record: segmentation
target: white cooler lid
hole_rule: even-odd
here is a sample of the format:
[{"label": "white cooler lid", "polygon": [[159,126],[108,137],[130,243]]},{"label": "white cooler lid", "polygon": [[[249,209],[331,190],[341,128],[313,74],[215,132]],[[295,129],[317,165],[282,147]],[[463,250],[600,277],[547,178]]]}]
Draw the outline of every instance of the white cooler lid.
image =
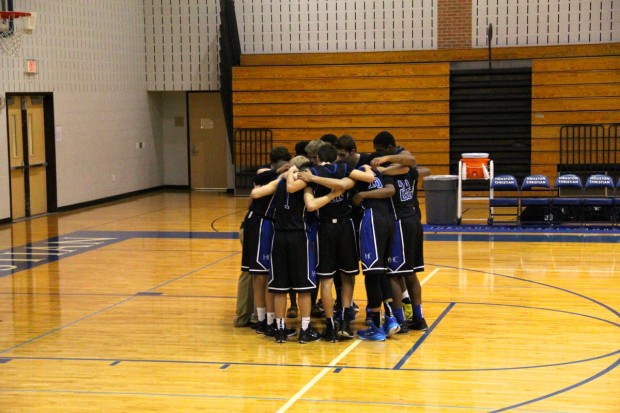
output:
[{"label": "white cooler lid", "polygon": [[487,158],[489,157],[489,153],[463,153],[462,156],[462,158]]}]

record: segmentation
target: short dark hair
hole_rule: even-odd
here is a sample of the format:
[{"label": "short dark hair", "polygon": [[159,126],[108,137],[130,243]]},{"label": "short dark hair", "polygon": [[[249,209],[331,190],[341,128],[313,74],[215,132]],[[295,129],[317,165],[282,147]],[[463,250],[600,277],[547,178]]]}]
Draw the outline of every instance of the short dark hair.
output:
[{"label": "short dark hair", "polygon": [[282,146],[277,146],[279,147],[274,147],[270,152],[270,163],[275,164],[280,161],[290,161],[292,156],[287,148]]},{"label": "short dark hair", "polygon": [[357,151],[357,149],[355,141],[350,135],[346,134],[344,135],[343,135],[339,138],[338,139],[334,145],[337,149],[345,150],[349,152],[356,151]]},{"label": "short dark hair", "polygon": [[303,140],[296,143],[295,148],[295,154],[296,156],[300,155],[307,156],[307,154],[305,150],[305,148],[308,144],[311,141],[307,140]]},{"label": "short dark hair", "polygon": [[330,133],[322,135],[320,139],[320,140],[333,145],[338,139],[339,138],[335,135]]},{"label": "short dark hair", "polygon": [[317,154],[320,161],[325,162],[332,163],[336,161],[337,157],[337,148],[331,144],[327,143],[318,148]]},{"label": "short dark hair", "polygon": [[394,137],[390,132],[386,131],[382,131],[376,135],[373,141],[374,146],[375,145],[379,145],[382,147],[386,148],[389,146],[396,146],[395,138]]}]

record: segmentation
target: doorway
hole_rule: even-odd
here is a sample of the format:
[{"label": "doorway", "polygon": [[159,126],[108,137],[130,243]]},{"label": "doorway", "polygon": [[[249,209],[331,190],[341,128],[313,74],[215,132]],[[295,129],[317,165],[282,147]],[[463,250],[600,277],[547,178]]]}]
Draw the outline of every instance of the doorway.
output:
[{"label": "doorway", "polygon": [[190,174],[190,188],[195,189],[210,189],[227,190],[230,159],[230,151],[226,125],[224,117],[220,94],[216,92],[190,92],[187,97],[188,103],[189,162]]},{"label": "doorway", "polygon": [[42,214],[56,210],[56,187],[53,106],[52,94],[7,94],[6,103],[7,126],[8,130],[11,198],[11,219],[16,220]]}]

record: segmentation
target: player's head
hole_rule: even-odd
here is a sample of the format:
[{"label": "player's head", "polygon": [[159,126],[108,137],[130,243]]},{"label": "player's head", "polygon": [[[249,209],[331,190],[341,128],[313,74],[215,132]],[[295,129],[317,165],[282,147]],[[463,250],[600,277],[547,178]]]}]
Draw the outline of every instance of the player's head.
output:
[{"label": "player's head", "polygon": [[396,150],[396,145],[394,137],[390,132],[386,131],[382,131],[376,135],[373,141],[374,148],[376,152],[380,154],[389,155],[393,154]]},{"label": "player's head", "polygon": [[337,160],[338,154],[336,147],[334,145],[326,143],[319,148],[317,154],[318,158],[320,162],[334,163]]},{"label": "player's head", "polygon": [[334,145],[338,138],[336,135],[329,133],[322,136],[321,136],[320,140],[330,144]]},{"label": "player's head", "polygon": [[347,134],[345,134],[338,138],[338,139],[334,145],[338,150],[342,149],[348,152],[352,152],[357,151],[356,143],[353,137]]},{"label": "player's head", "polygon": [[355,140],[349,135],[345,134],[340,137],[335,144],[337,151],[337,161],[345,162],[354,167],[357,163],[357,149]]},{"label": "player's head", "polygon": [[326,144],[325,143],[325,142],[321,140],[312,140],[306,145],[305,150],[307,154],[307,156],[313,164],[318,165],[319,163],[318,157],[317,155],[319,148]]},{"label": "player's head", "polygon": [[272,165],[275,165],[282,161],[287,162],[291,160],[291,155],[289,151],[286,147],[280,146],[276,147],[274,147],[270,152],[270,161]]},{"label": "player's head", "polygon": [[304,140],[297,142],[295,146],[295,155],[298,156],[307,156],[306,150],[305,149],[309,142],[308,140]]},{"label": "player's head", "polygon": [[291,159],[291,163],[299,169],[301,169],[306,166],[311,164],[310,160],[307,157],[299,155]]}]

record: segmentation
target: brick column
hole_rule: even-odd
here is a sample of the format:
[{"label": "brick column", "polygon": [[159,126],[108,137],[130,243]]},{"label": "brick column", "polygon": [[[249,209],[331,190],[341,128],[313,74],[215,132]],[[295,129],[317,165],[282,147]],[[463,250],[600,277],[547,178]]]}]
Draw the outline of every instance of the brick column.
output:
[{"label": "brick column", "polygon": [[438,39],[438,49],[467,49],[471,48],[472,40],[472,0],[437,0],[437,9],[438,17],[437,21]]}]

